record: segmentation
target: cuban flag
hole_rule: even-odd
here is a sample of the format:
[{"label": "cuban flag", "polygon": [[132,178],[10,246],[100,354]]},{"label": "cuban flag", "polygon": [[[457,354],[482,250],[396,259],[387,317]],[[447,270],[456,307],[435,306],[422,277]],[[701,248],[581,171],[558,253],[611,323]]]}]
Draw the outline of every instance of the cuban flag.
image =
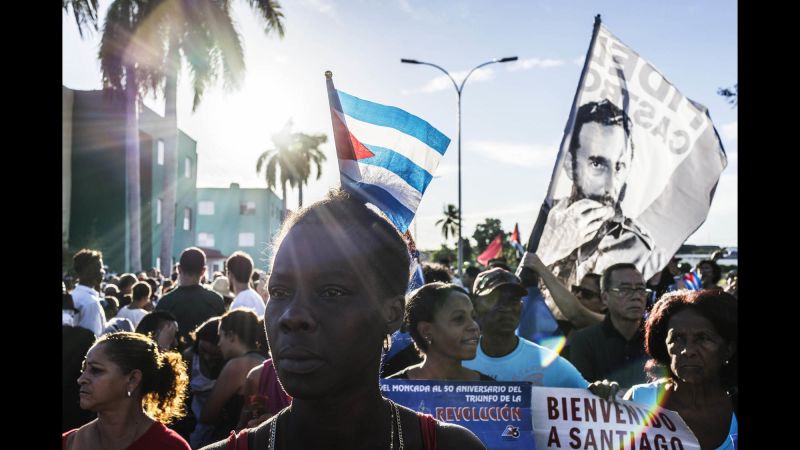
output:
[{"label": "cuban flag", "polygon": [[521,243],[520,238],[520,234],[517,222],[515,225],[511,238],[511,244],[517,253],[517,257],[521,259],[524,254],[525,250]]},{"label": "cuban flag", "polygon": [[697,271],[693,271],[683,275],[683,281],[686,289],[693,290],[702,290],[702,283],[700,279],[699,273]]},{"label": "cuban flag", "polygon": [[372,203],[385,213],[402,234],[406,232],[412,220],[423,195],[450,142],[449,138],[422,119],[398,108],[380,104],[361,99],[334,88],[331,71],[326,71],[326,79],[342,187],[366,202]]}]

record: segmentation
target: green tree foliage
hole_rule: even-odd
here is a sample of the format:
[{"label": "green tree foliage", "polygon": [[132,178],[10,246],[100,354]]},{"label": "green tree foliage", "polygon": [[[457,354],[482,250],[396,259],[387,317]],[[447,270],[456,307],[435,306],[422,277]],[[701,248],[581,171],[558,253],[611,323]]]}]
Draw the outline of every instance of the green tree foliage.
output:
[{"label": "green tree foliage", "polygon": [[439,250],[434,250],[431,254],[431,260],[434,262],[438,262],[441,260],[449,260],[451,264],[455,261],[457,257],[455,251],[444,244],[442,244]]},{"label": "green tree foliage", "polygon": [[477,225],[472,237],[476,242],[476,249],[479,253],[484,251],[488,245],[499,233],[503,232],[500,219],[486,218],[484,223]]}]

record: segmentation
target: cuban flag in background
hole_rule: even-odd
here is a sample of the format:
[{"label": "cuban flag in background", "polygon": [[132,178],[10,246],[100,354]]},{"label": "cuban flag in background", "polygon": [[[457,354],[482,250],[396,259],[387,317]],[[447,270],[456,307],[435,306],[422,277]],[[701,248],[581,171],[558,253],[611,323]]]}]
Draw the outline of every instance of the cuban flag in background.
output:
[{"label": "cuban flag in background", "polygon": [[334,88],[331,74],[330,70],[325,73],[342,188],[381,209],[403,234],[407,231],[423,195],[450,142],[449,138],[422,119],[398,108],[379,104],[361,99]]},{"label": "cuban flag in background", "polygon": [[686,289],[693,290],[702,290],[702,283],[700,279],[699,273],[696,271],[692,271],[683,275],[683,281]]},{"label": "cuban flag in background", "polygon": [[521,259],[523,257],[525,250],[521,243],[520,238],[520,234],[517,222],[515,225],[511,238],[511,244],[517,253],[517,257]]}]

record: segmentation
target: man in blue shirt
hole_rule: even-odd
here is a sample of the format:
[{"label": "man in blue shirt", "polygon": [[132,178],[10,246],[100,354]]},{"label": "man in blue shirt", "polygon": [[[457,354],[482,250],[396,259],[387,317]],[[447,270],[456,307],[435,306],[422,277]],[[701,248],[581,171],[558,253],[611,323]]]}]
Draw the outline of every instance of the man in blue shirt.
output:
[{"label": "man in blue shirt", "polygon": [[493,268],[478,275],[473,286],[473,299],[477,322],[481,327],[482,336],[474,359],[462,362],[462,366],[484,373],[499,381],[530,381],[534,386],[586,388],[588,383],[574,366],[555,352],[516,335],[515,331],[520,321],[522,306],[521,298],[528,293],[516,275],[501,268]]}]

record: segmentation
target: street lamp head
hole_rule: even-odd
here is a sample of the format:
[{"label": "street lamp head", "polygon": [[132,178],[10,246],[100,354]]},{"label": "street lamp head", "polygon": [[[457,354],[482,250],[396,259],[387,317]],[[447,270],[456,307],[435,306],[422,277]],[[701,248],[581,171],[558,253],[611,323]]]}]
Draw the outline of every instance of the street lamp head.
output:
[{"label": "street lamp head", "polygon": [[420,64],[420,62],[416,60],[412,59],[407,59],[403,58],[402,60],[401,58],[401,63],[418,64]]},{"label": "street lamp head", "polygon": [[497,60],[496,61],[496,62],[501,63],[510,62],[518,60],[518,58],[517,56],[514,56],[510,57],[504,57]]}]

